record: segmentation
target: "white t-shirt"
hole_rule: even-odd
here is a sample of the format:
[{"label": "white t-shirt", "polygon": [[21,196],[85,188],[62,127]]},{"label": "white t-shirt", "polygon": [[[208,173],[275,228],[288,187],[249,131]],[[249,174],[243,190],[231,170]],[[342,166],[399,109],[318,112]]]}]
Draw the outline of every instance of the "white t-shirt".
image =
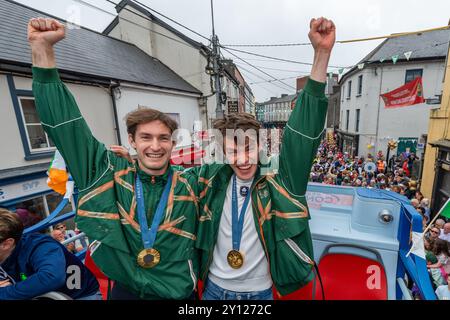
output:
[{"label": "white t-shirt", "polygon": [[450,242],[450,233],[446,234],[444,234],[444,230],[442,229],[441,228],[441,232],[439,238],[439,239],[446,240],[444,241]]},{"label": "white t-shirt", "polygon": [[[242,267],[238,269],[234,269],[227,263],[227,255],[232,249],[232,185],[233,179],[231,179],[228,186],[222,214],[220,222],[217,240],[213,254],[213,258],[209,272],[209,279],[219,286],[227,290],[241,292],[262,291],[271,288],[272,282],[270,275],[268,262],[265,256],[264,249],[259,239],[255,224],[252,206],[250,200],[245,213],[242,236],[239,251],[244,255],[244,262]],[[241,195],[239,190],[241,186],[246,186],[250,189],[253,179],[249,181],[243,181],[236,177],[238,205],[239,215],[243,205],[245,197]]]},{"label": "white t-shirt", "polygon": [[439,300],[450,300],[450,291],[448,287],[448,285],[440,285],[435,291],[436,294]]}]

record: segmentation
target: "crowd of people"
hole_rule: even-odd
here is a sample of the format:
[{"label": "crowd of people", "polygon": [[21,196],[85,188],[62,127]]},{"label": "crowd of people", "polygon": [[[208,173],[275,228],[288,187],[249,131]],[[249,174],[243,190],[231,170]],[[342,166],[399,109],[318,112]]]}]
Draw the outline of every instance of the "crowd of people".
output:
[{"label": "crowd of people", "polygon": [[394,155],[387,162],[381,150],[374,156],[369,153],[367,157],[351,156],[346,152],[339,151],[337,144],[323,141],[319,147],[318,151],[311,170],[310,181],[315,182],[336,185],[385,189],[393,191],[404,195],[411,199],[414,197],[418,189],[417,179],[412,173],[414,165],[418,158],[413,152],[404,152],[398,156]]}]

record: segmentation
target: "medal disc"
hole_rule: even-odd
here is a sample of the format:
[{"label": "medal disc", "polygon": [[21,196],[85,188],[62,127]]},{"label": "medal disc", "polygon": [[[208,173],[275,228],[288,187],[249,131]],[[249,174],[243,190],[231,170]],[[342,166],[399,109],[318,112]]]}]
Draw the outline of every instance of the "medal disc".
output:
[{"label": "medal disc", "polygon": [[228,253],[227,258],[228,264],[234,269],[238,269],[242,267],[244,260],[242,253],[236,250],[232,250]]},{"label": "medal disc", "polygon": [[160,261],[160,253],[155,249],[151,248],[149,249],[145,249],[140,252],[137,258],[137,261],[140,266],[144,268],[151,268],[157,265]]}]

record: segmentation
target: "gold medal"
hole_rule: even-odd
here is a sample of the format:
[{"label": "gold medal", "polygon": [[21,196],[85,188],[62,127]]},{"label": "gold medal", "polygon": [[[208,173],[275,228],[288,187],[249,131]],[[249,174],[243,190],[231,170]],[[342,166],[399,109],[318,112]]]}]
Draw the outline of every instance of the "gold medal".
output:
[{"label": "gold medal", "polygon": [[234,269],[238,269],[242,267],[244,260],[243,254],[240,252],[236,250],[232,250],[228,253],[227,258],[228,264]]},{"label": "gold medal", "polygon": [[160,253],[155,249],[151,248],[149,249],[145,249],[140,252],[137,258],[137,262],[141,267],[146,268],[151,268],[157,265],[160,261]]}]

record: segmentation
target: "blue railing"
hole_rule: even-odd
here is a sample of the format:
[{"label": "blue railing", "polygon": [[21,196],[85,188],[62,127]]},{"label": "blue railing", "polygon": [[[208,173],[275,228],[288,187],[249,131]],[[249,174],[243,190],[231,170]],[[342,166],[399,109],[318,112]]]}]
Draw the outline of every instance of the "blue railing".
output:
[{"label": "blue railing", "polygon": [[[415,283],[420,293],[421,298],[425,300],[437,300],[427,268],[426,260],[413,254],[408,254],[412,245],[411,234],[412,232],[423,233],[423,217],[419,214],[405,197],[399,196],[390,192],[384,191],[383,194],[395,200],[401,204],[400,220],[398,233],[399,249],[399,260],[397,266],[397,278],[403,279],[406,273],[411,280]],[[402,299],[402,289],[398,282],[397,285],[397,299]]]},{"label": "blue railing", "polygon": [[[39,232],[46,230],[50,227],[75,217],[77,211],[73,210],[59,216],[59,215],[69,202],[69,198],[64,198],[50,215],[43,220],[36,224],[24,230],[24,234]],[[87,249],[83,249],[83,250],[75,254],[79,259],[83,260],[85,257]],[[76,204],[77,195],[75,192],[73,195],[73,200]],[[71,243],[76,237],[73,239],[69,239]]]}]

